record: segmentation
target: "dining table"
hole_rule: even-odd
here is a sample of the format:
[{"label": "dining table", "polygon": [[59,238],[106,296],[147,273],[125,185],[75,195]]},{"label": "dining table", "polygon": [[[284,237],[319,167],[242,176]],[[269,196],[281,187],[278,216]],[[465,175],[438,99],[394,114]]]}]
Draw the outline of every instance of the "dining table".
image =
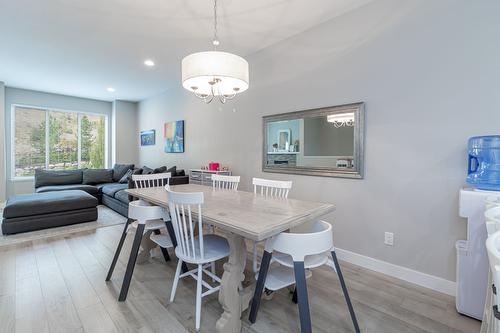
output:
[{"label": "dining table", "polygon": [[[224,311],[216,323],[216,332],[223,333],[233,333],[241,331],[241,315],[248,307],[254,291],[253,285],[243,288],[244,274],[246,263],[247,250],[245,240],[263,241],[280,233],[333,212],[336,208],[333,204],[285,198],[263,196],[254,192],[217,189],[204,185],[190,184],[169,186],[171,191],[180,192],[203,192],[204,198],[201,213],[203,223],[210,224],[223,231],[228,240],[230,248],[230,255],[227,262],[223,266],[223,272],[218,299]],[[127,189],[128,194],[152,204],[168,208],[168,193],[164,187]]]}]

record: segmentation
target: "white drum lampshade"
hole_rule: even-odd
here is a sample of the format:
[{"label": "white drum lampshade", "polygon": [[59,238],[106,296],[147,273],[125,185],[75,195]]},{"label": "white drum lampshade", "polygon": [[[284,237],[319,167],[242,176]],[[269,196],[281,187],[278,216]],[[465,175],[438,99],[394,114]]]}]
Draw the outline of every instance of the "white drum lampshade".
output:
[{"label": "white drum lampshade", "polygon": [[198,95],[205,96],[232,96],[248,89],[249,85],[249,69],[248,62],[241,57],[230,53],[217,51],[208,51],[204,52],[200,52],[188,55],[182,61],[182,83],[184,88]]}]

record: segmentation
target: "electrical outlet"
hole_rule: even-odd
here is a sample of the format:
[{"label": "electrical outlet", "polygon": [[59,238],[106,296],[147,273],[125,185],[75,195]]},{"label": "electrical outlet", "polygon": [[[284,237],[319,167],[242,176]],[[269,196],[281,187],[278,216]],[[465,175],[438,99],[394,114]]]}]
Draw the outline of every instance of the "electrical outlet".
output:
[{"label": "electrical outlet", "polygon": [[390,246],[394,246],[394,234],[390,232],[385,232],[385,237],[384,242],[385,244]]}]

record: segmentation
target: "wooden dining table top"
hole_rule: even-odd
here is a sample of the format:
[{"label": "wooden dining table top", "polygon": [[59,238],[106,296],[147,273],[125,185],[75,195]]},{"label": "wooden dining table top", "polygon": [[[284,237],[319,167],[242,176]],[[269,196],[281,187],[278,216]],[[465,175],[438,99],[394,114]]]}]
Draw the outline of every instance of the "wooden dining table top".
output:
[{"label": "wooden dining table top", "polygon": [[[215,189],[208,186],[191,184],[169,186],[171,190],[177,192],[204,192],[204,202],[202,206],[202,215],[203,221],[214,225],[225,230],[255,241],[261,241],[303,223],[317,219],[335,210],[335,206],[332,204],[285,198],[266,197],[252,192]],[[164,187],[150,187],[152,188],[130,189],[125,190],[132,196],[139,198],[156,205],[168,208],[168,193]]]}]

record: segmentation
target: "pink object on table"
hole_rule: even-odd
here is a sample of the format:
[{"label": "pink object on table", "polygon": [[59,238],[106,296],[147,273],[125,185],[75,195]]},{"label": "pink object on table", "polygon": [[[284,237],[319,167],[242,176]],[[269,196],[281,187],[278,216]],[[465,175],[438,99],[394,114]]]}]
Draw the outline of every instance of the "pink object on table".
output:
[{"label": "pink object on table", "polygon": [[211,171],[218,171],[220,166],[220,164],[215,162],[210,162],[208,165],[208,169]]}]

